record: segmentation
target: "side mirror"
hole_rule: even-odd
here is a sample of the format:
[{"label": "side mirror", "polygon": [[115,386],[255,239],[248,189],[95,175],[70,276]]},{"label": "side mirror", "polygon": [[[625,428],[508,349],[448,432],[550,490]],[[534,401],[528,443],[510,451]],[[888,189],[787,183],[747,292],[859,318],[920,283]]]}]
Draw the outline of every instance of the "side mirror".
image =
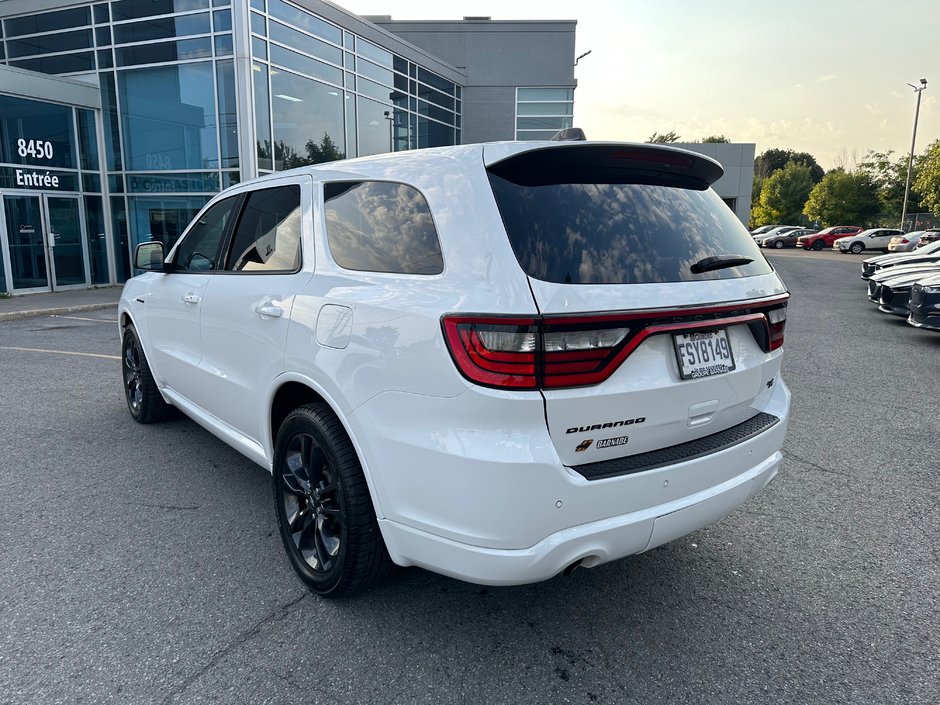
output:
[{"label": "side mirror", "polygon": [[158,241],[140,243],[135,250],[135,268],[149,271],[162,271],[164,267],[164,262],[165,256],[163,243]]}]

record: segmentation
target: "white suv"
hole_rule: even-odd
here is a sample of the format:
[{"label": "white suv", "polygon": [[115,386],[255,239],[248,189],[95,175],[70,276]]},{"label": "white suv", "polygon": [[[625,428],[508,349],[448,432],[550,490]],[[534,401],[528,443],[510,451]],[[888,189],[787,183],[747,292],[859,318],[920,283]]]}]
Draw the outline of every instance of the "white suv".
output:
[{"label": "white suv", "polygon": [[589,567],[653,548],[721,518],[762,489],[778,472],[791,395],[779,377],[788,292],[739,221],[709,186],[723,174],[717,162],[690,152],[652,144],[527,142],[458,146],[337,162],[272,175],[234,187],[212,198],[164,259],[162,243],[144,243],[134,261],[145,272],[127,282],[120,304],[124,382],[130,414],[144,424],[164,418],[172,405],[272,473],[276,513],[289,561],[312,590],[326,597],[352,593],[380,579],[393,565],[418,566],[476,583],[502,585],[539,581],[580,565]]},{"label": "white suv", "polygon": [[863,231],[857,234],[835,240],[832,248],[844,254],[849,253],[858,254],[867,249],[874,250],[881,250],[887,254],[890,242],[895,237],[904,234],[902,230],[877,228]]}]

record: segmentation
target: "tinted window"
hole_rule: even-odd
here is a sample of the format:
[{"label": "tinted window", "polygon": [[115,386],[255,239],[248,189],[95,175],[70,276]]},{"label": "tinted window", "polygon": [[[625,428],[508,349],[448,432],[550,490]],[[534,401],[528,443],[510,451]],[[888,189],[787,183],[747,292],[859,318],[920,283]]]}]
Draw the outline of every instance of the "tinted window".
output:
[{"label": "tinted window", "polygon": [[427,202],[421,193],[408,185],[384,182],[343,182],[324,185],[325,212],[329,249],[335,261],[346,269],[378,272],[416,274],[440,274],[443,270],[443,262],[438,238]]},{"label": "tinted window", "polygon": [[178,271],[207,272],[216,270],[216,259],[220,243],[238,196],[233,196],[217,203],[201,214],[180,243],[173,259]]},{"label": "tinted window", "polygon": [[253,191],[248,198],[236,228],[226,267],[230,271],[251,271],[284,272],[297,270],[300,265],[301,214],[300,201],[300,187],[296,185]]},{"label": "tinted window", "polygon": [[[561,183],[523,186],[491,173],[489,177],[512,247],[523,269],[531,276],[545,281],[576,284],[615,284],[688,281],[731,278],[764,274],[772,271],[746,229],[713,191],[637,183]],[[704,258],[730,254],[752,258],[751,264],[693,274],[690,267]]]}]

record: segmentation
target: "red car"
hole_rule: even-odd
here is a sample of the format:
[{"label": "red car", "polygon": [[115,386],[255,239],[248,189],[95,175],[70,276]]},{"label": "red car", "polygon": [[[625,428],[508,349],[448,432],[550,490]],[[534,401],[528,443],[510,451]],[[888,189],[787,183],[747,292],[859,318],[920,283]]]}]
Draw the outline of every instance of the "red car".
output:
[{"label": "red car", "polygon": [[863,228],[855,226],[831,226],[816,233],[799,237],[795,246],[808,250],[820,251],[824,249],[831,249],[835,240],[839,238],[853,235],[861,232]]}]

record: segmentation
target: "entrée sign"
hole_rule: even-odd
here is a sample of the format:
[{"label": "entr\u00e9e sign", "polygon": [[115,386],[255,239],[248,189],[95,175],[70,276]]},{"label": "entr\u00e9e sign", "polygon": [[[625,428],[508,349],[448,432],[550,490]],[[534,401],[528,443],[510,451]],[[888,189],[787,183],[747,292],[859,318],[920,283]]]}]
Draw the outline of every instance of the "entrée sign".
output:
[{"label": "entr\u00e9e sign", "polygon": [[46,172],[26,171],[22,169],[15,169],[16,186],[27,186],[43,188],[59,188],[60,184],[60,179],[58,175],[52,175],[47,170]]}]

